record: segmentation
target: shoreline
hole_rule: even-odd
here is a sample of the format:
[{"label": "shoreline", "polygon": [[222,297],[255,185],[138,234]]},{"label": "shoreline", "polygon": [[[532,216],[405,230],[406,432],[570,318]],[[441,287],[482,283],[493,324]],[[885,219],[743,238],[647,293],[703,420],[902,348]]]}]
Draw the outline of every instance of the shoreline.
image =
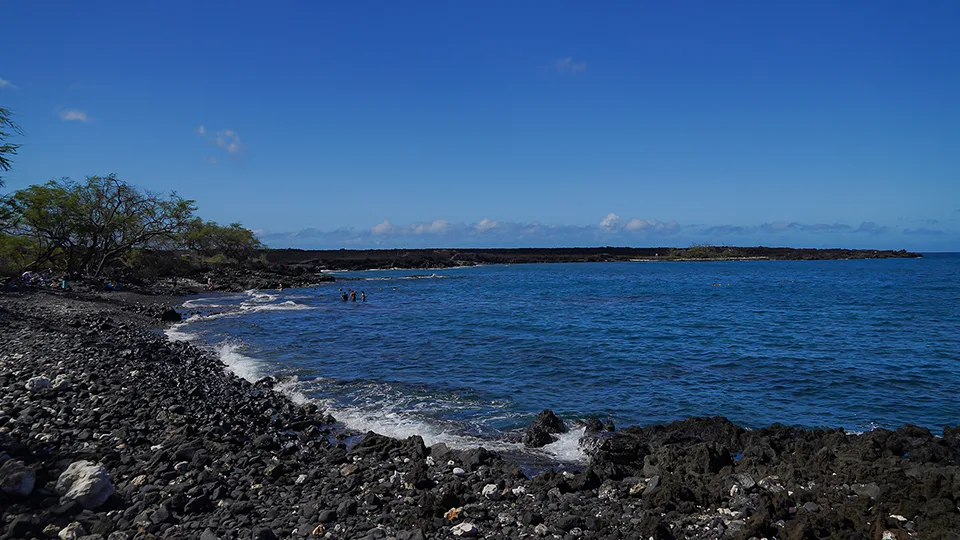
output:
[{"label": "shoreline", "polygon": [[[253,384],[225,371],[221,360],[195,345],[171,341],[157,331],[163,326],[159,318],[179,297],[146,297],[127,292],[94,295],[33,292],[0,295],[0,434],[1,538],[46,538],[77,522],[85,533],[113,540],[147,534],[169,538],[481,538],[815,538],[831,535],[842,538],[950,538],[960,527],[960,429],[946,429],[939,439],[925,429],[909,426],[893,431],[879,429],[859,435],[773,426],[749,431],[720,418],[694,418],[662,426],[628,427],[592,438],[591,461],[578,472],[550,470],[528,479],[515,464],[483,449],[451,450],[441,443],[427,448],[419,437],[396,440],[369,433],[349,447],[350,434],[335,429],[336,420],[314,404],[296,405],[266,380]],[[73,461],[99,462],[115,491],[90,509],[56,491],[57,480]],[[36,477],[27,495],[8,487],[15,463]],[[28,390],[28,380],[42,376],[51,384]]]},{"label": "shoreline", "polygon": [[[415,270],[426,271],[503,264],[572,263],[595,262],[682,262],[773,260],[853,260],[923,258],[923,254],[898,250],[876,250],[713,246],[695,246],[687,248],[641,248],[619,247],[577,248],[537,248],[325,250],[264,249],[248,260],[217,263],[199,260],[175,272],[184,290],[204,291],[208,280],[215,281],[217,291],[239,292],[250,289],[275,289],[281,282],[286,287],[308,287],[336,279],[331,273],[373,270]],[[172,267],[190,253],[181,251],[155,251],[150,253],[153,266],[166,269],[158,272],[133,272],[130,278],[142,292],[159,291],[158,284],[163,283],[164,292],[169,291],[175,281]]]}]

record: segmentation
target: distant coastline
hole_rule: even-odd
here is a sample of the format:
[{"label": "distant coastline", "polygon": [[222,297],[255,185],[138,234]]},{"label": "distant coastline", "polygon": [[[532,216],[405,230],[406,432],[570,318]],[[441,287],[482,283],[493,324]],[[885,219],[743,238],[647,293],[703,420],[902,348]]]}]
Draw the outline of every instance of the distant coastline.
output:
[{"label": "distant coastline", "polygon": [[243,260],[234,260],[217,257],[191,257],[189,251],[155,251],[143,253],[138,266],[131,266],[120,279],[126,286],[145,293],[200,293],[208,290],[237,292],[252,289],[279,289],[281,284],[285,287],[313,287],[320,283],[341,279],[331,273],[372,270],[416,270],[425,271],[485,265],[602,262],[676,262],[789,260],[808,261],[870,259],[921,258],[921,254],[904,250],[817,249],[769,247],[694,246],[687,248],[643,248],[621,247],[569,248],[423,249],[337,250],[261,249],[253,252]]},{"label": "distant coastline", "polygon": [[826,249],[769,247],[694,246],[686,248],[667,247],[647,248],[617,247],[573,248],[425,249],[339,250],[268,249],[261,252],[267,265],[309,267],[319,270],[338,271],[382,269],[431,269],[494,264],[598,262],[723,261],[756,260],[825,260],[921,258],[921,254],[903,250]]}]

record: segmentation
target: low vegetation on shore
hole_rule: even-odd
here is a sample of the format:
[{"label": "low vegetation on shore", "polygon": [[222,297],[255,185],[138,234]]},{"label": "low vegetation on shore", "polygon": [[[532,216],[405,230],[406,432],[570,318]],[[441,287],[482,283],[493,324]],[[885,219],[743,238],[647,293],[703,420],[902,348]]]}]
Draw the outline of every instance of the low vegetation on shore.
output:
[{"label": "low vegetation on shore", "polygon": [[189,266],[212,256],[243,263],[262,246],[254,234],[237,223],[225,226],[197,217],[195,203],[173,193],[162,195],[138,189],[112,175],[90,176],[83,183],[65,179],[18,190],[3,200],[0,243],[0,254],[4,255],[0,272],[11,274],[24,270],[49,271],[64,274],[69,280],[81,276],[98,277],[119,272],[139,273],[144,264],[144,254],[157,250],[184,249],[186,258],[181,265]]}]

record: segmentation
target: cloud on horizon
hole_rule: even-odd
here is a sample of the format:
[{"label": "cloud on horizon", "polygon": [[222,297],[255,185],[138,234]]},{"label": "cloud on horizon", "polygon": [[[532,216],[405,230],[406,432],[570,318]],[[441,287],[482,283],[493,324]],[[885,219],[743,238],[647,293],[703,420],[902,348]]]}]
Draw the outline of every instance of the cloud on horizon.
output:
[{"label": "cloud on horizon", "polygon": [[942,236],[947,234],[946,231],[940,230],[931,229],[922,227],[915,229],[905,229],[902,233],[909,235],[934,236]]},{"label": "cloud on horizon", "polygon": [[0,89],[6,88],[10,88],[15,90],[19,88],[6,79],[0,78]]},{"label": "cloud on horizon", "polygon": [[631,232],[648,231],[657,232],[665,234],[673,234],[680,231],[680,226],[676,221],[662,222],[655,220],[648,220],[636,218],[632,218],[625,222],[619,216],[614,213],[610,213],[600,222],[599,227],[603,230],[612,233],[616,233],[626,231]]},{"label": "cloud on horizon", "polygon": [[[888,241],[893,230],[873,222],[864,222],[857,226],[840,223],[824,223],[774,222],[752,226],[732,225],[681,225],[676,222],[637,218],[624,219],[611,212],[595,225],[581,226],[496,221],[486,218],[474,223],[453,222],[443,219],[399,225],[384,220],[366,229],[342,228],[326,231],[310,228],[295,232],[259,232],[260,239],[271,247],[289,247],[309,249],[370,248],[438,248],[442,247],[485,248],[630,245],[635,246],[685,246],[693,243],[754,245],[772,243],[801,246],[836,245],[845,241],[851,245],[875,244]],[[922,228],[899,231],[907,235],[943,236],[945,232]]]},{"label": "cloud on horizon", "polygon": [[879,225],[874,222],[863,222],[857,227],[841,223],[825,224],[827,223],[807,224],[796,222],[774,222],[751,226],[725,225],[705,226],[701,229],[702,233],[712,236],[740,235],[761,233],[766,234],[789,233],[846,233],[878,235],[889,231],[889,227]]},{"label": "cloud on horizon", "polygon": [[82,123],[86,123],[89,122],[89,118],[86,112],[74,109],[65,109],[59,112],[60,119],[66,121],[78,121]]}]

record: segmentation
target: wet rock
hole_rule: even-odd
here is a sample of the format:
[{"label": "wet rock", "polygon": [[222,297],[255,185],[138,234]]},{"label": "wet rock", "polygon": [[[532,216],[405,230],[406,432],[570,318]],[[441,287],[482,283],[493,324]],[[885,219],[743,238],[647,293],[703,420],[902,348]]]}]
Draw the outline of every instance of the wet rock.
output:
[{"label": "wet rock", "polygon": [[182,321],[182,316],[179,312],[172,308],[168,308],[161,313],[159,317],[162,322],[174,323]]},{"label": "wet rock", "polygon": [[559,440],[553,434],[565,433],[567,429],[563,421],[550,410],[544,410],[536,416],[529,426],[526,429],[522,441],[525,447],[538,448]]},{"label": "wet rock", "polygon": [[0,491],[8,496],[16,498],[23,498],[28,496],[33,491],[36,477],[35,472],[25,465],[23,461],[15,460],[7,460],[0,468]]},{"label": "wet rock", "polygon": [[594,417],[587,419],[584,423],[585,431],[585,435],[595,436],[601,433],[610,433],[615,432],[615,424],[611,421],[602,421]]},{"label": "wet rock", "polygon": [[63,500],[75,501],[85,509],[94,509],[103,504],[114,493],[114,487],[104,466],[87,461],[78,461],[73,463],[61,474],[56,483],[56,492],[61,495]]}]

